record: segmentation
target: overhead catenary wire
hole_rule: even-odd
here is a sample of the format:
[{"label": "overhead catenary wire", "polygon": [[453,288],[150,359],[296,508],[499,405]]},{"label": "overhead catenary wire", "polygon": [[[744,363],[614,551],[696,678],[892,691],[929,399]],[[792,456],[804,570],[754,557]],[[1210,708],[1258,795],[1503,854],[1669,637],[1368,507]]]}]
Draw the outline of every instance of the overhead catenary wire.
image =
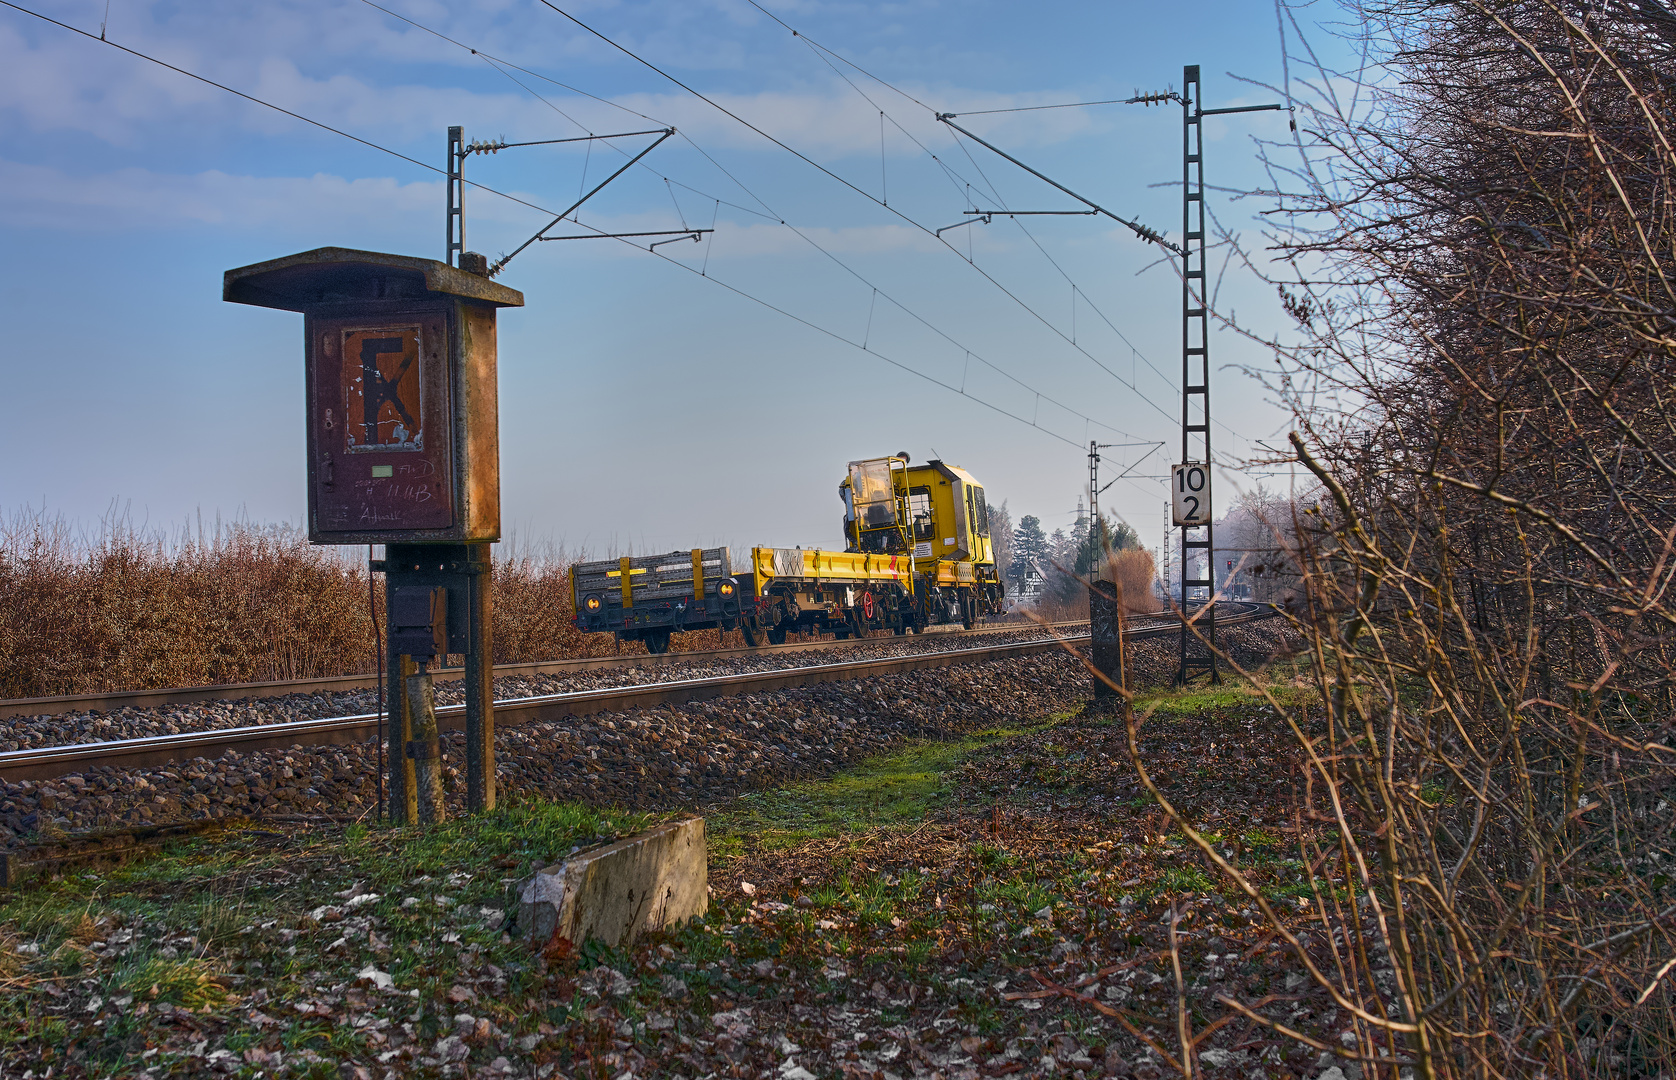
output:
[{"label": "overhead catenary wire", "polygon": [[[87,32],[69,24],[65,23],[7,0],[0,0],[0,6],[4,6],[38,19],[92,40],[101,40],[101,42],[135,57],[160,66],[197,81],[229,93],[242,99],[288,116],[320,129],[340,136],[361,145],[399,159],[427,171],[443,175],[443,171],[425,162],[346,131],[270,102],[195,73],[139,51],[107,40],[96,38]],[[1046,434],[1065,442],[1069,445],[1078,446],[1078,444],[1032,421],[1026,420],[1020,416],[967,393],[961,388],[955,388],[942,381],[910,367],[880,353],[875,349],[867,349],[868,352],[891,364],[943,388],[950,390],[993,411],[1036,428]],[[754,296],[735,286],[722,282],[707,274],[702,270],[696,270],[681,263],[677,260],[671,259],[661,253],[656,253],[662,258],[692,272],[705,276],[710,280],[715,281],[730,291],[790,318],[802,324],[818,330],[848,344],[854,346],[856,343],[807,320],[795,315],[784,309]],[[488,194],[492,194],[510,201],[542,212],[550,214],[554,211],[540,205],[496,189],[488,185],[474,181],[465,181],[472,187]],[[701,147],[683,135],[683,139],[693,146],[695,150],[716,166],[719,170],[749,195],[760,203],[761,201],[750,189],[740,182],[727,170]],[[565,86],[565,88],[593,99],[598,100],[632,113],[635,111],[606,100],[577,89],[547,78],[536,73],[530,73],[537,77],[552,82],[556,85]],[[1115,431],[1120,430],[1101,422],[1095,421],[1083,414],[1050,397],[1047,399],[1053,404],[1104,428]],[[1047,395],[1042,395],[995,365],[979,356],[979,360],[1005,376],[1022,387],[1036,394],[1038,398]],[[821,250],[840,265],[845,265],[829,252],[827,252],[805,234],[791,226],[782,219],[780,223],[790,227],[812,245]],[[784,147],[799,157],[813,165],[849,186],[854,187],[846,181],[820,166],[816,163],[788,147]],[[886,299],[904,311],[922,322],[926,322],[922,318],[894,298],[886,294]],[[363,0],[373,7],[399,18],[403,18],[376,4],[372,4],[369,0]],[[923,231],[928,231],[924,227],[893,210],[892,213],[897,213]],[[758,213],[746,207],[739,207],[730,201],[727,205],[734,206],[749,213]],[[706,198],[711,196],[692,188],[688,185],[682,184],[679,185],[700,194],[706,194]],[[661,122],[654,118],[645,116],[646,114],[634,113],[656,123]],[[1013,295],[997,282],[993,282],[1009,295]],[[584,225],[582,226],[597,232],[601,232],[591,226]],[[684,88],[692,91],[677,80],[671,79]],[[783,147],[785,146],[777,140],[772,140]],[[428,32],[435,33],[427,28],[420,27]],[[717,199],[717,205],[724,201]],[[407,22],[412,23],[412,20],[402,19]],[[527,73],[527,69],[517,68]],[[755,130],[754,125],[746,124]],[[854,273],[852,268],[844,267]],[[773,216],[770,210],[770,214],[762,216]],[[1024,305],[1020,304],[1028,309],[1028,305]],[[471,49],[474,54],[477,50]],[[696,95],[702,98],[704,95]],[[866,192],[860,192],[865,196]],[[924,323],[929,327],[930,323]],[[679,181],[672,181],[678,184]],[[880,200],[871,200],[877,202]],[[944,338],[948,336],[943,334]],[[552,7],[549,3],[547,6]],[[724,108],[722,111],[727,112]],[[487,63],[488,58],[485,57]],[[935,330],[935,327],[930,327]]]},{"label": "overhead catenary wire", "polygon": [[[956,347],[965,348],[961,343],[888,293],[878,289],[873,283],[804,232],[780,216],[759,196],[718,162],[706,151],[684,133],[680,133],[681,138],[690,145],[751,198],[769,212],[765,215],[791,231],[796,235],[869,288],[883,294],[887,301]],[[893,208],[888,207],[881,199],[875,198],[866,192],[831,172],[787,145],[724,108],[659,68],[581,22],[546,0],[542,0],[543,4],[598,38],[682,88],[736,120],[830,176],[877,204],[882,206],[924,232],[931,232],[927,228]],[[361,0],[365,4],[450,43],[471,53],[486,58],[493,66],[506,65],[529,75],[534,78],[538,78],[605,104],[611,105],[631,114],[655,123],[666,123],[659,119],[596,96],[577,89],[526,68],[520,67],[490,56],[482,51],[432,29],[409,18],[395,13],[371,0]],[[1005,378],[1031,393],[1040,393],[1009,372],[978,354],[972,353],[980,362]],[[1062,409],[1110,431],[1122,431],[1109,424],[1096,420],[1048,395],[1039,395],[1047,398],[1049,402]],[[540,95],[531,90],[516,79],[511,79],[514,83],[530,92],[532,96],[553,108],[557,112],[585,131],[585,127],[549,103]],[[1028,305],[980,269],[980,273],[1022,306],[1029,310]],[[706,249],[704,272],[700,276],[707,276],[707,266],[709,251],[708,245]],[[706,197],[714,197],[686,185],[680,185]],[[607,141],[606,144],[621,153],[627,153]],[[902,130],[901,126],[892,117],[892,123]],[[981,400],[962,394],[972,400]],[[924,146],[915,139],[916,145]],[[727,203],[732,207],[738,204]],[[876,354],[876,350],[867,350],[872,352]],[[882,116],[885,110],[880,109]],[[667,176],[661,178],[668,180]],[[1080,445],[1073,442],[1072,445]]]},{"label": "overhead catenary wire", "polygon": [[1160,92],[1152,94],[1137,94],[1127,99],[1114,99],[1082,102],[1060,103],[1044,105],[975,110],[967,110],[957,113],[950,112],[944,115],[959,116],[984,115],[1082,107],[1112,104],[1161,104],[1167,101],[1179,102],[1182,98],[1173,92]]},{"label": "overhead catenary wire", "polygon": [[[769,211],[769,216],[779,224],[787,228],[805,242],[818,251],[870,289],[883,296],[887,301],[955,347],[965,348],[962,344],[945,331],[938,327],[923,316],[906,305],[887,292],[881,290],[871,281],[803,231],[781,217],[758,195],[721,166],[714,158],[688,136],[682,134],[682,138],[698,152],[713,164],[748,195]],[[716,104],[660,69],[595,31],[581,23],[571,16],[546,1],[542,0],[545,5],[586,29],[597,37],[611,44],[616,48],[635,59],[694,95],[711,104]],[[978,354],[972,353],[980,362],[1005,378],[1031,393],[1039,393],[1035,388],[1019,379],[1003,368]],[[728,115],[768,138],[772,141],[810,163],[838,179],[842,179],[796,151],[769,135],[718,105],[716,107]],[[1109,424],[1094,419],[1049,395],[1042,394],[1051,404],[1099,426],[1106,430],[1117,431],[1121,430]],[[889,208],[881,199],[875,198],[861,189],[847,182],[843,181],[849,187],[868,198],[875,203],[888,209],[924,232],[931,232],[926,227],[906,216],[893,208]],[[1028,305],[987,274],[980,270],[979,272],[1022,306],[1029,310]],[[643,113],[636,112],[632,110],[625,110],[632,112],[636,115],[656,123],[663,122]],[[480,52],[450,38],[444,38],[460,47],[468,49],[481,56]],[[382,11],[388,10],[370,0],[363,0],[363,2]],[[526,69],[518,69],[538,78],[545,78],[538,73],[530,72]],[[404,21],[417,26],[413,20],[398,16]],[[539,95],[531,95],[542,101]],[[612,147],[623,153],[620,147]],[[555,85],[564,85],[555,81]],[[688,188],[700,194],[704,193]],[[901,125],[897,124],[898,129],[901,130]],[[441,38],[445,35],[436,34]],[[706,259],[709,257],[707,249]],[[608,146],[614,145],[607,142]],[[1038,313],[1037,317],[1042,318]]]},{"label": "overhead catenary wire", "polygon": [[[914,219],[896,208],[888,206],[879,198],[811,158],[732,111],[646,59],[575,17],[549,0],[538,0],[541,4],[605,43],[686,91],[712,107],[783,149],[853,192],[881,207],[910,225],[943,244],[958,255],[958,251],[946,240],[937,235],[935,230]],[[1062,338],[1069,342],[1063,333],[1048,320],[1032,308],[1013,292],[1007,288],[991,275],[968,260],[961,260],[973,267],[978,273],[1055,332]],[[1119,430],[1100,422],[1094,421],[1109,430]],[[903,311],[909,311],[904,306]],[[804,235],[805,240],[810,239]],[[1121,221],[1125,219],[1116,218]]]},{"label": "overhead catenary wire", "polygon": [[[752,0],[746,0],[801,41],[870,106],[889,116],[886,110],[833,63],[837,61],[938,117],[946,114],[814,40]],[[1133,393],[1159,415],[1174,423],[1178,418],[1140,389],[1135,379],[1125,380],[1114,370],[1077,342],[1074,334],[1068,338],[1057,326],[976,264],[970,250],[963,259],[1022,308],[1074,349]],[[1169,377],[1127,337],[1051,255],[1032,232],[1016,217],[1019,212],[1003,210],[998,213],[1011,217],[1018,228],[1076,291],[1081,292],[1085,302],[1114,334],[1160,378],[1168,381]],[[968,193],[971,185],[894,117],[890,117],[892,124],[906,136],[940,168],[959,191]],[[981,178],[998,204],[1005,207],[1006,202],[982,168],[951,130],[951,138]],[[1155,101],[1181,99],[1172,92],[1168,94],[1136,95],[1130,99],[1114,99],[1111,103],[1151,103]],[[932,236],[948,245],[941,235],[946,231],[981,220],[988,224],[988,215],[983,215],[956,224],[935,229]],[[1247,438],[1217,420],[1218,426],[1247,442]],[[1073,214],[1099,214],[1101,210],[1062,212]]]},{"label": "overhead catenary wire", "polygon": [[[875,198],[861,188],[821,165],[817,162],[798,151],[732,112],[640,56],[584,23],[547,0],[540,0],[543,4],[579,27],[631,58],[657,73],[711,106],[794,155],[845,186],[899,217],[920,230],[929,234],[958,255],[958,250],[953,248],[941,235],[942,230],[933,230],[896,209],[889,207],[888,202],[881,198]],[[1007,288],[989,273],[976,265],[974,260],[969,255],[964,261],[1004,294],[1071,346],[1132,391],[1152,408],[1166,418],[1174,421],[1174,416],[1142,392],[1133,381],[1126,382],[1110,368],[1066,335],[1048,319],[1033,308],[1013,291]],[[839,60],[869,78],[906,98],[935,115],[939,115],[936,109],[930,106],[844,58],[839,54],[819,44],[796,30],[777,17],[763,9],[752,0],[747,0],[761,10],[776,22],[809,45],[818,55],[827,54]],[[954,174],[938,155],[932,152],[899,122],[894,117],[890,117],[892,124],[912,141],[935,162],[940,166],[949,177],[952,183],[956,182],[958,174]],[[766,209],[770,209],[764,201],[730,173],[723,169],[714,159],[687,136],[683,134],[683,139],[691,145],[715,165],[736,184]],[[811,238],[782,219],[780,223],[789,227],[808,243],[815,247],[835,262],[854,273],[847,265],[822,247]],[[885,110],[875,102],[850,79],[834,68],[835,72],[865,100],[879,110],[882,116],[888,115]],[[1132,352],[1139,354],[1139,350],[1115,326],[1107,316],[1096,308],[1097,312],[1105,323],[1131,348]],[[945,338],[952,341],[949,337],[888,295],[887,299],[912,316]],[[980,361],[1026,389],[1031,388],[980,356]],[[1015,219],[1015,223],[1031,238],[1033,244],[1046,255],[1045,249],[1041,248],[1039,241]],[[988,184],[987,177],[962,145],[960,148],[966,155],[980,175],[985,175],[985,180]],[[1135,224],[1120,218],[1116,219],[1136,230],[1138,235],[1145,235],[1144,227],[1136,228]],[[1143,356],[1149,368],[1166,378],[1151,361]],[[995,195],[998,201],[1002,201],[991,182],[990,187],[991,193]],[[1118,430],[1098,421],[1091,421],[1109,430]],[[1219,425],[1238,437],[1245,438],[1219,422]],[[1068,410],[1079,416],[1083,416],[1084,420],[1090,419],[1076,410]],[[857,273],[856,276],[871,287],[871,283]],[[370,5],[377,7],[371,0],[362,0]],[[1063,275],[1064,270],[1056,266]],[[635,113],[635,115],[645,116],[645,114]],[[1134,101],[1140,101],[1138,96]],[[957,138],[956,145],[960,145]],[[555,85],[563,85],[556,82]],[[1091,307],[1095,306],[1090,302]]]},{"label": "overhead catenary wire", "polygon": [[[831,62],[834,57],[869,78],[936,115],[937,110],[890,83],[828,49],[796,30],[752,0],[747,0],[776,22],[792,32],[844,82],[871,106],[890,119],[891,123],[935,163],[970,205],[970,183],[953,170],[942,158],[923,143]],[[1047,251],[1036,236],[1016,218],[1020,215],[1034,213],[1003,210],[995,213],[1013,218],[1014,223],[1072,287],[1083,294],[1084,300],[1114,334],[1138,356],[1161,378],[1169,379],[1112,321]],[[1104,363],[1061,332],[1059,336],[1084,356],[1138,396],[1143,401],[1166,418],[1174,420],[1174,416],[1142,392],[1134,379],[1125,380]],[[990,190],[991,196],[1004,208],[1005,202],[982,168],[952,133],[951,137]],[[1052,323],[1009,290],[990,278],[992,283],[1047,327],[1058,332]],[[932,235],[941,241],[943,232],[980,221],[987,224],[989,215],[981,215],[953,225],[937,228]],[[1057,214],[1096,215],[1100,210],[1051,212]],[[970,248],[972,235],[968,233],[969,250],[964,260],[976,267]],[[986,278],[991,277],[980,269]]]},{"label": "overhead catenary wire", "polygon": [[[373,0],[362,0],[362,2],[390,16],[482,58],[531,95],[586,132],[585,127],[507,72],[504,68],[510,68],[582,96],[654,123],[666,123],[664,121],[568,84],[532,70],[491,55],[382,6]],[[790,152],[827,175],[900,217],[922,231],[931,232],[932,236],[958,255],[958,250],[941,238],[940,231],[934,232],[896,209],[888,207],[881,199],[875,199],[866,192],[821,166],[816,162],[746,121],[629,50],[565,12],[546,0],[542,0],[543,4],[609,45],[640,63],[754,131]],[[1003,285],[989,273],[976,265],[975,261],[968,255],[965,262],[1010,299],[1086,357],[1126,386],[1152,408],[1173,421],[1174,417],[1141,391],[1133,381],[1126,382],[1091,353],[1072,342],[1049,320],[1014,293]],[[747,0],[755,7],[801,40],[820,56],[831,66],[831,61],[825,58],[830,56],[868,78],[935,115],[938,110],[870,72],[797,30],[751,0]],[[766,210],[767,214],[724,200],[718,201],[729,206],[756,215],[767,217],[789,227],[789,223],[780,218],[761,198],[686,134],[681,131],[680,138],[689,145],[732,182]],[[958,174],[953,173],[945,162],[927,147],[893,117],[889,117],[893,125],[913,142],[935,162],[958,188]],[[1134,355],[1140,355],[1148,367],[1163,378],[1167,378],[1148,357],[1141,353],[1112,322],[1098,306],[1089,301],[1089,306],[1093,308],[1102,320],[1124,343],[1129,345]],[[959,142],[958,138],[954,138],[955,142],[990,188],[991,194],[995,196],[998,202],[1003,202],[982,169]],[[862,97],[882,113],[888,116],[887,112],[875,102],[851,80],[833,67],[835,72]],[[803,240],[841,265],[845,265],[834,256],[805,234],[793,228]],[[1052,262],[1054,262],[1032,233],[1015,219],[1015,223],[1031,240],[1034,245]],[[980,361],[1013,381],[1018,382],[1005,372],[980,356]],[[678,185],[710,198],[714,197],[677,181],[672,181]],[[1241,439],[1246,438],[1219,421],[1218,425]],[[709,254],[709,244],[706,248],[705,265],[706,270]],[[1117,430],[1097,421],[1092,421],[1109,430]],[[1055,264],[1060,273],[1070,280],[1063,270]],[[626,153],[619,147],[612,146],[620,153]],[[1085,300],[1089,299],[1084,292]],[[887,297],[895,303],[895,299]],[[667,182],[669,177],[663,177]]]},{"label": "overhead catenary wire", "polygon": [[[752,6],[803,42],[872,107],[884,111],[878,103],[835,66],[835,60],[937,117],[1011,112],[1108,104],[1162,104],[1166,102],[1183,103],[1183,97],[1173,90],[1143,94],[1138,91],[1130,98],[989,110],[975,110],[962,113],[944,113],[890,82],[859,65],[795,28],[754,0],[746,0]],[[1175,417],[1144,394],[1133,379],[1125,381],[1097,358],[1068,339],[1060,331],[1059,336],[1137,395],[1151,407],[1173,421]],[[1162,371],[1124,335],[1083,290],[1083,298],[1108,327],[1159,377],[1168,381],[1170,377]],[[1079,288],[1030,230],[1014,216],[1014,223],[1072,286]],[[951,132],[951,138],[962,151],[989,189],[999,205],[1006,206],[1004,200],[979,164]],[[892,117],[892,123],[918,146],[954,181],[957,176],[942,159],[922,143]],[[1051,322],[1003,288],[1005,292],[1046,326],[1058,332]],[[1218,420],[1214,420],[1217,426],[1249,444],[1251,439]],[[936,236],[940,241],[942,232],[958,226],[936,229]],[[975,218],[960,225],[970,224],[987,218]],[[965,261],[976,267],[969,252]]]},{"label": "overhead catenary wire", "polygon": [[[444,170],[394,150],[218,82],[139,51],[99,37],[8,0],[0,0],[0,5],[101,43],[243,99],[270,109],[439,175],[446,175]],[[869,354],[937,386],[951,391],[994,412],[1026,424],[1053,438],[1073,446],[1080,446],[1077,442],[944,382],[881,353],[876,349],[865,349]],[[718,285],[740,296],[846,344],[861,348],[858,343],[710,275],[706,275],[660,252],[653,251],[654,255]],[[551,209],[477,182],[466,181],[472,187],[546,214],[553,214]],[[604,232],[577,221],[580,227],[596,232]],[[1116,430],[1105,424],[1099,424],[1109,430]],[[612,237],[626,244],[628,240]]]},{"label": "overhead catenary wire", "polygon": [[[98,36],[8,0],[0,0],[1,5],[102,44],[261,106],[436,174],[446,176],[445,170],[390,148],[218,82],[150,55]],[[465,181],[472,187],[533,209],[551,213],[545,208],[513,195],[473,181]]]}]

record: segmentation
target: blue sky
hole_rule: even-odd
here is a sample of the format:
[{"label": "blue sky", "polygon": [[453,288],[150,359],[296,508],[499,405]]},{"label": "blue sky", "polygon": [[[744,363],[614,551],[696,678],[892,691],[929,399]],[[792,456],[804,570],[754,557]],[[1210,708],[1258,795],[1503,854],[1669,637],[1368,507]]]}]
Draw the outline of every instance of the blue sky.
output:
[{"label": "blue sky", "polygon": [[[557,3],[558,7],[844,179],[848,187],[536,1],[382,0],[410,24],[359,0],[192,3],[34,0],[26,6],[116,42],[422,161],[442,165],[447,125],[463,124],[468,139],[540,140],[674,125],[680,132],[582,209],[581,222],[611,232],[713,226],[713,238],[646,251],[608,240],[532,244],[498,278],[528,298],[501,316],[503,522],[507,533],[605,552],[723,544],[835,545],[844,462],[901,450],[965,465],[1013,510],[1063,526],[1086,485],[1086,442],[1168,442],[1136,475],[1179,457],[1179,279],[1158,253],[1109,220],[1067,216],[930,231],[963,220],[968,201],[1024,209],[1066,209],[1068,199],[936,122],[932,110],[960,112],[1119,97],[1180,86],[1183,63],[1202,64],[1208,106],[1267,102],[1282,73],[1275,7],[1263,3],[763,2],[805,41],[744,0]],[[304,510],[301,317],[221,303],[223,270],[328,243],[442,258],[445,192],[437,174],[9,9],[0,8],[0,288],[7,325],[0,506],[39,505],[87,521],[116,505],[164,529],[198,513],[301,522]],[[1180,108],[1098,107],[963,117],[959,122],[1097,201],[1179,238]],[[649,140],[520,149],[469,160],[468,178],[558,210]],[[1260,347],[1226,332],[1213,340],[1218,449],[1241,459],[1288,427],[1262,386],[1232,368],[1268,366]],[[1208,122],[1209,182],[1234,189],[1266,186],[1251,139],[1286,137],[1284,117],[1268,114]],[[467,246],[493,257],[517,246],[548,218],[477,189],[467,195]],[[1263,332],[1282,326],[1273,291],[1234,266],[1219,281],[1215,305]],[[1103,499],[1157,544],[1165,485],[1146,478],[1115,484]],[[1215,196],[1212,211],[1256,246],[1262,200]],[[1255,478],[1224,472],[1219,502]],[[1120,471],[1145,450],[1114,449],[1107,460]]]}]

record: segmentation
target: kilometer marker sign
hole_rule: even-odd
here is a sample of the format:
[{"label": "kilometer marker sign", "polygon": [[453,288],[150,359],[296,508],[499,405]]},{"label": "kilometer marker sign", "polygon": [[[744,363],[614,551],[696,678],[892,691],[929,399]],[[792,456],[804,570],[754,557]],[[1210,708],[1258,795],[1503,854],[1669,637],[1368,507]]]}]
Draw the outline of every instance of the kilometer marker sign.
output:
[{"label": "kilometer marker sign", "polygon": [[1177,526],[1199,526],[1208,524],[1212,519],[1209,467],[1202,463],[1188,462],[1172,466],[1172,494],[1173,524]]}]

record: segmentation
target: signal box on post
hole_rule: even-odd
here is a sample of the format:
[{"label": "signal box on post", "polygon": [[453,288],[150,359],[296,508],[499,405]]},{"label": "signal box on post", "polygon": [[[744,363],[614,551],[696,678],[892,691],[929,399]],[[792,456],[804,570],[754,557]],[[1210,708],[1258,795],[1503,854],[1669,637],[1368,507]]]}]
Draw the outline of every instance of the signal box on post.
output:
[{"label": "signal box on post", "polygon": [[304,313],[307,422],[308,522],[311,542],[322,544],[481,543],[500,538],[496,309],[523,304],[523,295],[483,276],[427,259],[328,246],[225,272],[224,300]]},{"label": "signal box on post", "polygon": [[439,739],[428,663],[452,653],[465,657],[465,758],[468,808],[492,809],[495,803],[492,646],[492,564],[488,547],[500,534],[496,309],[523,305],[523,294],[489,280],[482,256],[466,252],[460,261],[477,272],[422,258],[327,247],[225,272],[223,300],[303,313],[307,432],[308,523],[311,543],[337,545],[386,544],[386,557],[368,568],[385,574],[386,642],[391,676],[386,743],[390,765],[389,815],[404,822],[439,819],[442,809]]}]

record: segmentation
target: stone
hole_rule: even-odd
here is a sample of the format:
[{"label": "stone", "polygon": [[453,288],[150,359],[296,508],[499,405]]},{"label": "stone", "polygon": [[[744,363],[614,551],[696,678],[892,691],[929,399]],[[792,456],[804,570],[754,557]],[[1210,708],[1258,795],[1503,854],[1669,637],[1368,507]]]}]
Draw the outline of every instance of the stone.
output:
[{"label": "stone", "polygon": [[640,933],[677,926],[706,912],[708,892],[704,823],[701,817],[666,824],[591,851],[578,853],[560,863],[537,872],[518,888],[517,928],[538,947],[560,940],[579,946],[592,937],[611,947],[632,942]]}]

